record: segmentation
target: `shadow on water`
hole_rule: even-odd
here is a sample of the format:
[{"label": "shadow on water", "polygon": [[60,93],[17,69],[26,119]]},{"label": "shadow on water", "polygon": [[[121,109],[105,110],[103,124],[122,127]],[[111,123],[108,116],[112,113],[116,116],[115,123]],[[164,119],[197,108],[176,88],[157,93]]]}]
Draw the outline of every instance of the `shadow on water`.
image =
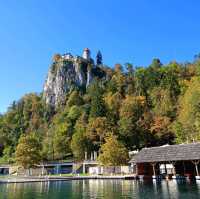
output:
[{"label": "shadow on water", "polygon": [[0,184],[0,199],[60,199],[64,198],[77,199],[101,198],[106,199],[130,198],[137,199],[139,198],[144,199],[160,199],[178,199],[176,198],[187,199],[200,198],[200,182],[182,181],[171,180],[169,181],[164,180],[160,181],[146,181],[124,180],[73,180],[75,181],[55,182],[27,183],[5,184]]}]

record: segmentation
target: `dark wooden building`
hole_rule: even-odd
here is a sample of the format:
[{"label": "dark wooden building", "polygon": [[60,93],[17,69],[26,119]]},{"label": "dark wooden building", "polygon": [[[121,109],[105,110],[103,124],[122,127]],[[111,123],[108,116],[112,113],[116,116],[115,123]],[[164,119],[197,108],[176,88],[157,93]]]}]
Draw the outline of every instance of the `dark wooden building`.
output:
[{"label": "dark wooden building", "polygon": [[[166,145],[158,147],[144,148],[137,154],[131,159],[130,163],[135,166],[135,172],[137,175],[154,176],[160,175],[160,165],[165,165],[165,169],[167,164],[173,165],[172,166],[172,175],[175,176],[199,176],[200,150],[200,143],[193,143],[189,144],[171,145]],[[167,174],[167,168],[165,174]]]}]

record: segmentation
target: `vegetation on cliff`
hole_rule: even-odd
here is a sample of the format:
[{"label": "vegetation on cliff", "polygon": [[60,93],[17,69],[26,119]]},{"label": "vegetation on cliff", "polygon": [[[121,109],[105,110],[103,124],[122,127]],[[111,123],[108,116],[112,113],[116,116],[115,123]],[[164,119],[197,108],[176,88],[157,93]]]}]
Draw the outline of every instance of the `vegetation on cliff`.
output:
[{"label": "vegetation on cliff", "polygon": [[[200,60],[198,57],[191,63],[187,63],[181,64],[176,62],[172,62],[166,65],[162,64],[159,59],[154,59],[151,65],[147,67],[133,67],[130,63],[123,65],[117,64],[112,68],[101,65],[101,69],[105,74],[105,78],[98,78],[97,75],[86,89],[75,87],[66,94],[64,103],[55,108],[48,105],[44,102],[42,95],[33,93],[25,95],[22,99],[17,102],[13,102],[6,113],[0,116],[0,155],[2,161],[12,162],[19,161],[22,153],[28,139],[33,139],[32,132],[41,146],[41,151],[38,143],[33,140],[33,147],[35,152],[39,153],[40,160],[55,160],[66,159],[72,156],[78,160],[82,160],[86,151],[90,154],[93,150],[102,152],[100,160],[104,160],[110,155],[108,146],[112,145],[112,141],[119,148],[115,150],[110,146],[110,152],[121,151],[133,150],[145,147],[176,143],[200,141]],[[107,138],[109,134],[112,138]]]}]

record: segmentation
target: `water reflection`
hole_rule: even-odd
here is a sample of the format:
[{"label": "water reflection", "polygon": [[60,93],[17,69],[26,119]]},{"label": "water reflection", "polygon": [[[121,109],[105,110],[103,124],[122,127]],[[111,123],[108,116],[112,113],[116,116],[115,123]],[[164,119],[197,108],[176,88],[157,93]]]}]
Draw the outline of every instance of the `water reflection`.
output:
[{"label": "water reflection", "polygon": [[102,198],[106,199],[127,198],[140,199],[159,198],[184,198],[182,199],[191,198],[200,198],[200,182],[182,181],[168,181],[164,180],[160,181],[146,181],[124,180],[85,180],[81,181],[77,180],[75,181],[58,182],[44,183],[25,183],[3,184],[0,185],[0,198],[7,199],[60,199],[64,198],[77,199]]}]

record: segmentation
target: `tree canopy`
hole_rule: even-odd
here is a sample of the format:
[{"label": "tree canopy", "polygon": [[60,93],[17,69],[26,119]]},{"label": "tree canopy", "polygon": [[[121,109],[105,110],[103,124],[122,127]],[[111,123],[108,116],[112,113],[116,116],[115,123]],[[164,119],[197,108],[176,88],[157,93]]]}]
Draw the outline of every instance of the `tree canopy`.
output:
[{"label": "tree canopy", "polygon": [[101,152],[98,158],[99,162],[102,164],[106,166],[118,166],[127,164],[128,160],[128,152],[124,145],[120,142],[117,139],[117,137],[111,134],[105,138],[105,142],[102,146],[101,148]]},{"label": "tree canopy", "polygon": [[[16,162],[24,167],[32,167],[41,160],[48,161],[74,158],[79,161],[84,159],[85,151],[89,154],[93,151],[101,151],[100,160],[106,164],[122,164],[126,162],[126,158],[121,160],[116,154],[118,153],[125,156],[127,150],[131,150],[140,149],[144,147],[157,146],[165,144],[169,144],[200,141],[200,63],[198,55],[193,62],[181,63],[174,61],[164,65],[158,58],[154,59],[148,67],[140,66],[135,66],[131,63],[121,64],[117,64],[113,67],[104,66],[99,52],[98,54],[98,62],[102,70],[105,74],[104,78],[99,78],[93,80],[86,89],[76,87],[69,92],[66,96],[66,101],[56,108],[46,105],[41,94],[33,93],[27,94],[18,101],[15,101],[11,104],[6,113],[0,115],[0,162]],[[54,55],[54,64],[59,61],[60,55]],[[121,162],[116,162],[118,157]],[[113,155],[113,161],[111,155]]]},{"label": "tree canopy", "polygon": [[16,152],[16,163],[26,169],[32,168],[33,167],[40,163],[41,159],[41,153],[40,155],[41,145],[35,133],[33,133],[26,135],[22,135],[19,140],[19,144],[17,145]]}]

